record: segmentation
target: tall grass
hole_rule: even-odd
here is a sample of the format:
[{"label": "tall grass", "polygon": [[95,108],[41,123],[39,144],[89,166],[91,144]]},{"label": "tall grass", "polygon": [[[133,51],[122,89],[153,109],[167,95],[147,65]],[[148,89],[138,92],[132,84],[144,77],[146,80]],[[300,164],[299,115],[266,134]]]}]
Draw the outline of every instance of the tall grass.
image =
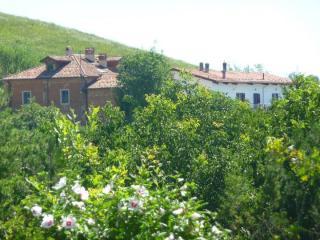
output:
[{"label": "tall grass", "polygon": [[[92,47],[96,48],[98,52],[105,52],[110,56],[123,56],[140,50],[126,46],[117,42],[109,40],[90,34],[85,33],[72,29],[61,27],[54,24],[6,14],[0,12],[0,78],[4,75],[22,70],[28,67],[38,65],[41,58],[48,55],[63,55],[66,46],[71,46],[75,52],[83,52],[86,47]],[[169,59],[170,64],[173,66],[187,67],[192,66],[180,60]]]}]

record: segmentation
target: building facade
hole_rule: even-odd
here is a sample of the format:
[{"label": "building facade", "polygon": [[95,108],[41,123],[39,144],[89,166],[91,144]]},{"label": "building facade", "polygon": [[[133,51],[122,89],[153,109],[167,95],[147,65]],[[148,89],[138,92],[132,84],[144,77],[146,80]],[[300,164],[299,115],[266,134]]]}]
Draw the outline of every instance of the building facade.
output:
[{"label": "building facade", "polygon": [[48,56],[41,60],[41,65],[37,67],[29,69],[13,75],[8,76],[3,79],[4,83],[11,93],[10,106],[15,109],[19,108],[21,105],[29,103],[31,99],[43,106],[48,106],[52,104],[60,108],[64,112],[69,112],[72,108],[77,115],[81,118],[90,105],[103,106],[108,100],[113,104],[117,104],[116,95],[116,89],[118,88],[117,75],[117,66],[121,58],[119,57],[109,57],[105,54],[95,55],[95,50],[92,48],[86,48],[84,57],[78,54],[73,54],[71,48],[66,48],[66,56]]},{"label": "building facade", "polygon": [[[265,106],[267,107],[271,105],[273,99],[282,98],[284,87],[292,83],[290,79],[277,76],[267,73],[260,73],[252,72],[248,73],[242,72],[235,72],[227,71],[227,64],[223,63],[222,71],[213,71],[209,69],[209,64],[205,64],[205,68],[202,63],[199,64],[199,69],[187,70],[195,81],[211,90],[221,92],[234,99],[238,99],[243,101],[247,101],[254,107]],[[181,77],[181,72],[186,70],[175,68],[173,70],[174,79],[179,80]]]}]

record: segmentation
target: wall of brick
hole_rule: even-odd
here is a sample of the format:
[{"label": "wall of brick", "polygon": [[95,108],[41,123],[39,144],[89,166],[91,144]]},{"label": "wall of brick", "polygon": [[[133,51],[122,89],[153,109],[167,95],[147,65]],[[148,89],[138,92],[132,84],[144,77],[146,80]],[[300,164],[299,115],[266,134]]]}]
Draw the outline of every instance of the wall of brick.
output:
[{"label": "wall of brick", "polygon": [[[84,113],[89,105],[102,106],[109,100],[113,105],[117,105],[117,97],[116,88],[100,89],[87,89],[87,92],[82,91],[86,85],[96,80],[92,78],[87,78],[86,80],[78,78],[66,78],[64,79],[52,79],[14,80],[7,81],[12,95],[10,105],[15,109],[19,108],[22,104],[22,91],[31,91],[33,99],[41,105],[48,106],[52,104],[61,109],[62,112],[67,113],[69,112],[71,107],[73,109],[79,118],[83,118]],[[69,89],[70,104],[66,105],[61,104],[60,99],[60,89]]]},{"label": "wall of brick", "polygon": [[100,88],[96,89],[88,89],[88,103],[90,107],[90,105],[97,106],[104,106],[106,103],[108,101],[112,103],[112,105],[117,105],[117,92],[116,88]]},{"label": "wall of brick", "polygon": [[40,80],[11,80],[7,82],[7,84],[11,93],[11,98],[10,105],[15,109],[19,108],[22,104],[22,91],[31,91],[32,95],[36,102],[42,105],[46,105],[45,101],[44,100],[44,85],[43,80],[38,79]]},{"label": "wall of brick", "polygon": [[[33,97],[35,101],[41,105],[46,106],[53,104],[61,109],[61,111],[66,113],[70,111],[70,108],[74,109],[77,115],[81,115],[85,110],[87,105],[86,104],[87,99],[86,94],[82,90],[85,82],[79,78],[68,78],[64,79],[44,79],[22,80],[12,80],[8,81],[10,91],[12,95],[10,105],[15,109],[19,108],[22,104],[22,91],[31,91]],[[69,89],[70,104],[66,105],[61,104],[60,99],[60,89]]]},{"label": "wall of brick", "polygon": [[[79,116],[83,114],[83,113],[86,109],[86,96],[85,92],[82,91],[85,84],[85,82],[79,78],[67,78],[65,79],[54,79],[44,80],[47,82],[48,86],[48,91],[47,89],[48,94],[49,104],[53,104],[61,109],[61,111],[66,113],[69,112],[70,108],[74,109],[76,114]],[[60,90],[62,90],[63,89],[68,89],[69,93],[70,103],[66,105],[61,104],[60,97]]]}]

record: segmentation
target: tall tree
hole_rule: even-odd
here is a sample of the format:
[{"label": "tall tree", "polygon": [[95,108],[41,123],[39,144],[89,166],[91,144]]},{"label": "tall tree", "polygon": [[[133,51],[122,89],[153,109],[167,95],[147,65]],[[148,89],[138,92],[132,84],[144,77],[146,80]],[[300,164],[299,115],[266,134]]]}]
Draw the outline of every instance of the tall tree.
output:
[{"label": "tall tree", "polygon": [[122,86],[121,90],[121,97],[122,105],[126,111],[130,113],[132,109],[138,106],[146,106],[145,94],[158,93],[163,82],[169,78],[170,74],[170,67],[165,57],[153,51],[147,52],[138,52],[127,56],[122,59],[119,69],[119,80]]}]

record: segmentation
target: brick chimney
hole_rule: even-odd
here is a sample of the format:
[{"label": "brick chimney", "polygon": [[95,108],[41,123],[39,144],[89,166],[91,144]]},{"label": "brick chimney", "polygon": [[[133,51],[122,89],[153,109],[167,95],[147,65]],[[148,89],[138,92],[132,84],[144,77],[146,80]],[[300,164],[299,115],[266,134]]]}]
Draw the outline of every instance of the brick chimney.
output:
[{"label": "brick chimney", "polygon": [[209,63],[205,63],[205,70],[203,71],[208,72],[209,72]]},{"label": "brick chimney", "polygon": [[86,48],[85,51],[85,57],[88,61],[93,62],[95,61],[95,49],[93,48]]},{"label": "brick chimney", "polygon": [[66,57],[67,56],[71,56],[73,53],[72,48],[69,46],[67,46],[65,50]]},{"label": "brick chimney", "polygon": [[101,53],[101,55],[100,53],[98,57],[99,61],[99,66],[103,68],[107,68],[107,54],[103,53]]},{"label": "brick chimney", "polygon": [[227,63],[225,62],[223,62],[223,70],[222,71],[223,79],[226,79],[227,65]]},{"label": "brick chimney", "polygon": [[204,66],[203,62],[200,62],[199,67],[199,71],[203,71],[204,70]]}]

